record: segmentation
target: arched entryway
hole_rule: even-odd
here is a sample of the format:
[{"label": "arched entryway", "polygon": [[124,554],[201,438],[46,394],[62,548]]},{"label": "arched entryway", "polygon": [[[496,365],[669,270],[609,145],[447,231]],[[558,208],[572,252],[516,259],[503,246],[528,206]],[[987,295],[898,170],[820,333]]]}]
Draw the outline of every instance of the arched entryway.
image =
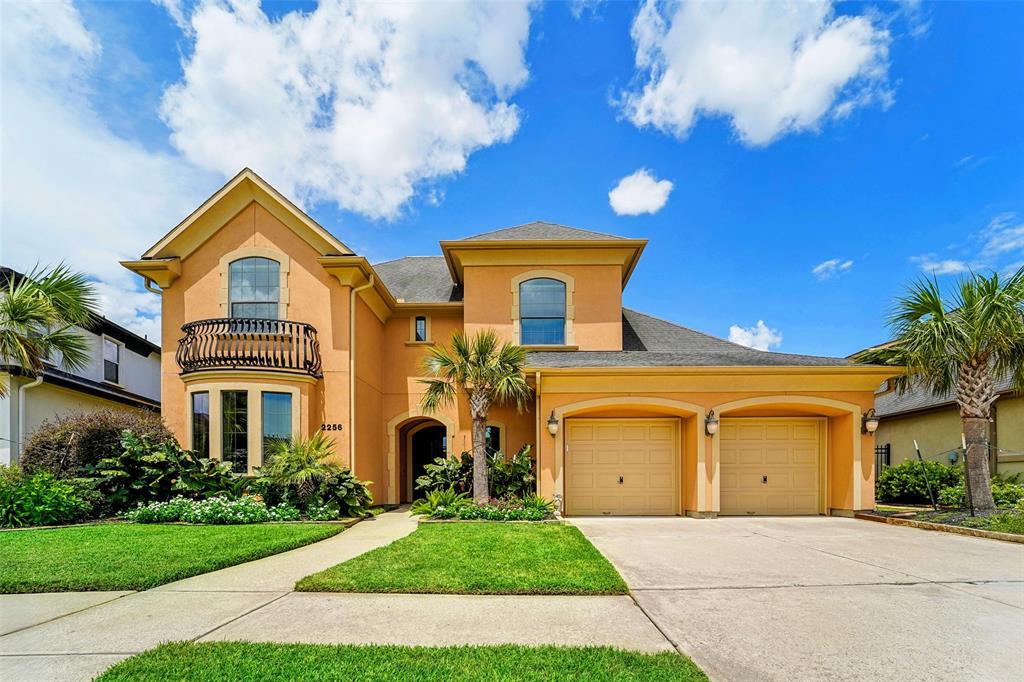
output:
[{"label": "arched entryway", "polygon": [[423,496],[415,487],[415,480],[425,473],[425,465],[431,463],[437,458],[447,456],[448,430],[446,426],[437,420],[425,418],[411,421],[399,428],[399,457],[401,465],[401,502],[409,502]]}]

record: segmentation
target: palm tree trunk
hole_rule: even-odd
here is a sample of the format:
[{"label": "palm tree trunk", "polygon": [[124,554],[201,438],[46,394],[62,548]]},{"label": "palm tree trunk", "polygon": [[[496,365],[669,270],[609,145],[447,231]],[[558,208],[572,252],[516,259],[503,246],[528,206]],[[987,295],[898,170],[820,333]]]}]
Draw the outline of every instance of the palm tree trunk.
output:
[{"label": "palm tree trunk", "polygon": [[980,510],[990,510],[995,508],[990,485],[989,452],[989,418],[991,414],[991,407],[997,396],[990,372],[988,358],[975,358],[961,365],[956,388],[957,400],[961,413],[965,443],[965,485],[968,489],[973,507]]},{"label": "palm tree trunk", "polygon": [[988,419],[972,417],[962,418],[966,445],[965,462],[965,484],[969,489],[970,498],[975,509],[982,510],[990,510],[996,508],[991,491],[989,463],[989,449],[988,445],[989,423]]},{"label": "palm tree trunk", "polygon": [[472,420],[473,483],[473,493],[474,501],[479,504],[485,504],[489,502],[489,487],[487,467],[486,437],[487,415],[489,406],[486,397],[479,394],[473,394],[470,398],[470,408]]}]

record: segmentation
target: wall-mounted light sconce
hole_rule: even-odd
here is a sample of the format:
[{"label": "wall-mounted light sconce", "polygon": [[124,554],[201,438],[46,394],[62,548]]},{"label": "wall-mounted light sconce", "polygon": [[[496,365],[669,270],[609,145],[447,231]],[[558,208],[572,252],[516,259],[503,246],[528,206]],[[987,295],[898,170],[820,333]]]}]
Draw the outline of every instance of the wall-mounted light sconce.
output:
[{"label": "wall-mounted light sconce", "polygon": [[547,427],[548,431],[553,437],[557,434],[559,426],[559,420],[555,416],[553,411],[552,411],[547,421]]},{"label": "wall-mounted light sconce", "polygon": [[868,433],[873,434],[878,428],[880,421],[873,408],[863,415],[862,422],[862,433]]},{"label": "wall-mounted light sconce", "polygon": [[715,415],[714,411],[712,409],[708,414],[705,420],[705,426],[707,435],[713,436],[717,434],[719,430],[719,420]]}]

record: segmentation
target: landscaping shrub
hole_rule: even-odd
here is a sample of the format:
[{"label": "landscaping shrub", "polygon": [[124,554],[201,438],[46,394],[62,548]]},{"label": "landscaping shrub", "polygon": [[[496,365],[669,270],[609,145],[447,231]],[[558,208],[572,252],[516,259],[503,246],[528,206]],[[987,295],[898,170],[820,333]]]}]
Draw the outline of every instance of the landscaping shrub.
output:
[{"label": "landscaping shrub", "polygon": [[199,501],[179,496],[165,502],[154,502],[139,507],[125,514],[128,519],[137,523],[156,523],[183,522],[197,524],[226,525],[261,523],[272,521],[294,521],[299,519],[299,510],[289,505],[285,505],[269,508],[261,501],[251,496],[246,496],[236,499],[217,497]]},{"label": "landscaping shrub", "polygon": [[118,511],[155,501],[166,501],[177,495],[193,497],[236,497],[241,494],[246,481],[231,474],[229,464],[198,457],[194,452],[182,450],[173,439],[157,443],[126,430],[122,435],[120,453],[99,461],[94,470],[98,477],[96,486],[106,497],[113,510]]},{"label": "landscaping shrub", "polygon": [[[1020,483],[1020,474],[1015,474],[1003,477],[997,474],[992,476],[990,485],[994,501],[998,508],[1010,508],[1024,501],[1024,484]],[[949,486],[942,489],[939,494],[939,503],[944,506],[961,507],[967,506],[964,487],[962,482],[954,486]]]},{"label": "landscaping shrub", "polygon": [[424,465],[425,473],[416,479],[416,489],[426,494],[435,491],[445,491],[451,489],[459,493],[472,493],[472,483],[473,461],[471,453],[464,452],[458,457],[438,457],[431,463]]},{"label": "landscaping shrub", "polygon": [[[500,451],[488,456],[488,480],[491,496],[498,498],[516,498],[532,492],[535,486],[534,460],[530,456],[531,449],[529,445],[525,445],[509,459]],[[473,462],[471,453],[464,452],[457,458],[436,458],[433,463],[424,465],[425,473],[416,479],[416,489],[425,492],[452,489],[472,495],[472,480]]]},{"label": "landscaping shrub", "polygon": [[530,494],[521,498],[493,499],[486,505],[478,505],[472,502],[466,493],[460,493],[452,489],[441,491],[431,491],[426,498],[414,502],[411,509],[412,513],[439,519],[506,521],[540,521],[552,517],[555,510],[554,503],[538,495]]},{"label": "landscaping shrub", "polygon": [[510,521],[541,521],[551,517],[554,510],[553,506],[545,500],[506,499],[504,500],[492,499],[490,503],[484,505],[470,504],[453,509],[439,510],[433,518],[455,518],[463,520]]},{"label": "landscaping shrub", "polygon": [[154,442],[172,440],[173,436],[163,423],[158,413],[141,410],[109,410],[67,415],[43,422],[26,443],[20,461],[26,472],[48,471],[60,478],[85,476],[102,459],[117,455],[121,450],[121,436],[125,429]]},{"label": "landscaping shrub", "polygon": [[296,506],[315,520],[329,520],[341,516],[354,517],[367,515],[372,498],[366,482],[355,478],[350,470],[331,460],[334,455],[333,445],[320,431],[308,439],[297,439],[273,444],[267,464],[259,469],[259,476],[252,486],[253,492],[259,494],[268,505],[287,503]]},{"label": "landscaping shrub", "polygon": [[56,478],[53,474],[43,471],[28,475],[16,467],[0,467],[0,527],[13,527],[62,524],[88,518],[91,510],[89,502],[80,497],[74,484]]},{"label": "landscaping shrub", "polygon": [[306,509],[312,519],[313,508],[318,506],[335,509],[336,516],[358,517],[369,515],[368,509],[372,502],[372,496],[367,486],[367,482],[356,479],[348,468],[342,468],[323,478],[319,485],[316,496],[319,504],[313,503]]},{"label": "landscaping shrub", "polygon": [[[906,460],[898,465],[886,468],[879,474],[876,486],[876,497],[880,502],[897,502],[915,504],[926,504],[930,502],[921,463],[916,460]],[[948,466],[938,462],[926,461],[924,462],[933,491],[938,495],[944,488],[962,485],[963,471],[961,467]]]},{"label": "landscaping shrub", "polygon": [[413,514],[443,518],[452,518],[442,515],[449,512],[453,513],[462,507],[471,504],[468,494],[464,492],[459,492],[452,488],[442,490],[434,490],[427,493],[425,498],[414,501],[410,509]]},{"label": "landscaping shrub", "polygon": [[530,455],[531,449],[530,445],[524,445],[517,453],[507,460],[501,452],[494,453],[488,460],[488,480],[491,496],[498,498],[518,498],[533,492],[535,485],[534,462]]}]

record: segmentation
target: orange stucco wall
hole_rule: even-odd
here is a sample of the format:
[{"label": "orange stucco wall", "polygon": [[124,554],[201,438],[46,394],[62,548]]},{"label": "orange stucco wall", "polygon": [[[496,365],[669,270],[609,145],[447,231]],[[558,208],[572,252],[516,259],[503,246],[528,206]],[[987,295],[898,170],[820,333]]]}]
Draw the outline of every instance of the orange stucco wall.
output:
[{"label": "orange stucco wall", "polygon": [[[729,417],[803,416],[815,415],[828,417],[828,486],[825,492],[827,508],[838,510],[866,509],[873,507],[873,440],[871,436],[860,436],[859,423],[854,424],[853,413],[834,407],[800,403],[806,399],[820,398],[849,404],[864,412],[873,405],[873,391],[828,391],[795,389],[798,378],[790,379],[786,397],[770,403],[721,412],[722,405],[748,399],[780,396],[780,391],[643,391],[645,378],[641,376],[607,376],[607,391],[596,390],[594,382],[587,382],[585,391],[546,391],[542,378],[541,414],[546,415],[553,411],[566,411],[569,416],[618,418],[631,417],[676,416],[682,419],[682,479],[680,487],[682,512],[717,512],[715,439],[705,435],[703,423],[690,407],[666,405],[641,405],[646,400],[675,402],[694,406],[706,412],[713,409]],[[562,492],[561,439],[548,436],[545,430],[539,451],[540,489],[542,495],[551,496]],[[860,467],[855,469],[853,447],[854,425],[861,449]],[[572,406],[597,399],[614,403],[573,411]],[[859,502],[855,502],[854,476],[861,478]],[[703,441],[704,469],[700,470],[698,438]],[[678,381],[682,387],[688,380],[681,376]],[[625,393],[616,387],[635,389]]]},{"label": "orange stucco wall", "polygon": [[[312,427],[324,422],[348,423],[348,289],[326,273],[316,260],[321,255],[257,203],[253,202],[230,220],[206,242],[181,261],[181,276],[162,292],[162,412],[165,422],[180,441],[185,442],[188,408],[185,388],[175,358],[181,325],[190,321],[227,316],[221,304],[222,279],[220,261],[226,254],[252,247],[274,250],[288,256],[290,267],[288,276],[289,298],[286,318],[311,323],[317,330],[323,362],[323,380],[312,389],[304,389],[309,396],[309,414],[302,415],[302,423]],[[343,430],[327,434],[335,439],[339,456],[348,451],[347,432]],[[240,377],[251,377],[252,382],[260,382],[268,374],[258,371],[233,373],[231,381],[238,381]],[[299,387],[303,382],[283,380]]]},{"label": "orange stucco wall", "polygon": [[575,344],[581,350],[622,350],[621,321],[621,267],[611,265],[568,265],[556,267],[541,267],[522,265],[506,266],[473,266],[465,268],[464,276],[466,332],[472,333],[480,329],[492,328],[505,340],[512,341],[514,337],[512,280],[518,275],[535,270],[553,270],[572,277],[574,282],[572,319],[575,331]]}]

